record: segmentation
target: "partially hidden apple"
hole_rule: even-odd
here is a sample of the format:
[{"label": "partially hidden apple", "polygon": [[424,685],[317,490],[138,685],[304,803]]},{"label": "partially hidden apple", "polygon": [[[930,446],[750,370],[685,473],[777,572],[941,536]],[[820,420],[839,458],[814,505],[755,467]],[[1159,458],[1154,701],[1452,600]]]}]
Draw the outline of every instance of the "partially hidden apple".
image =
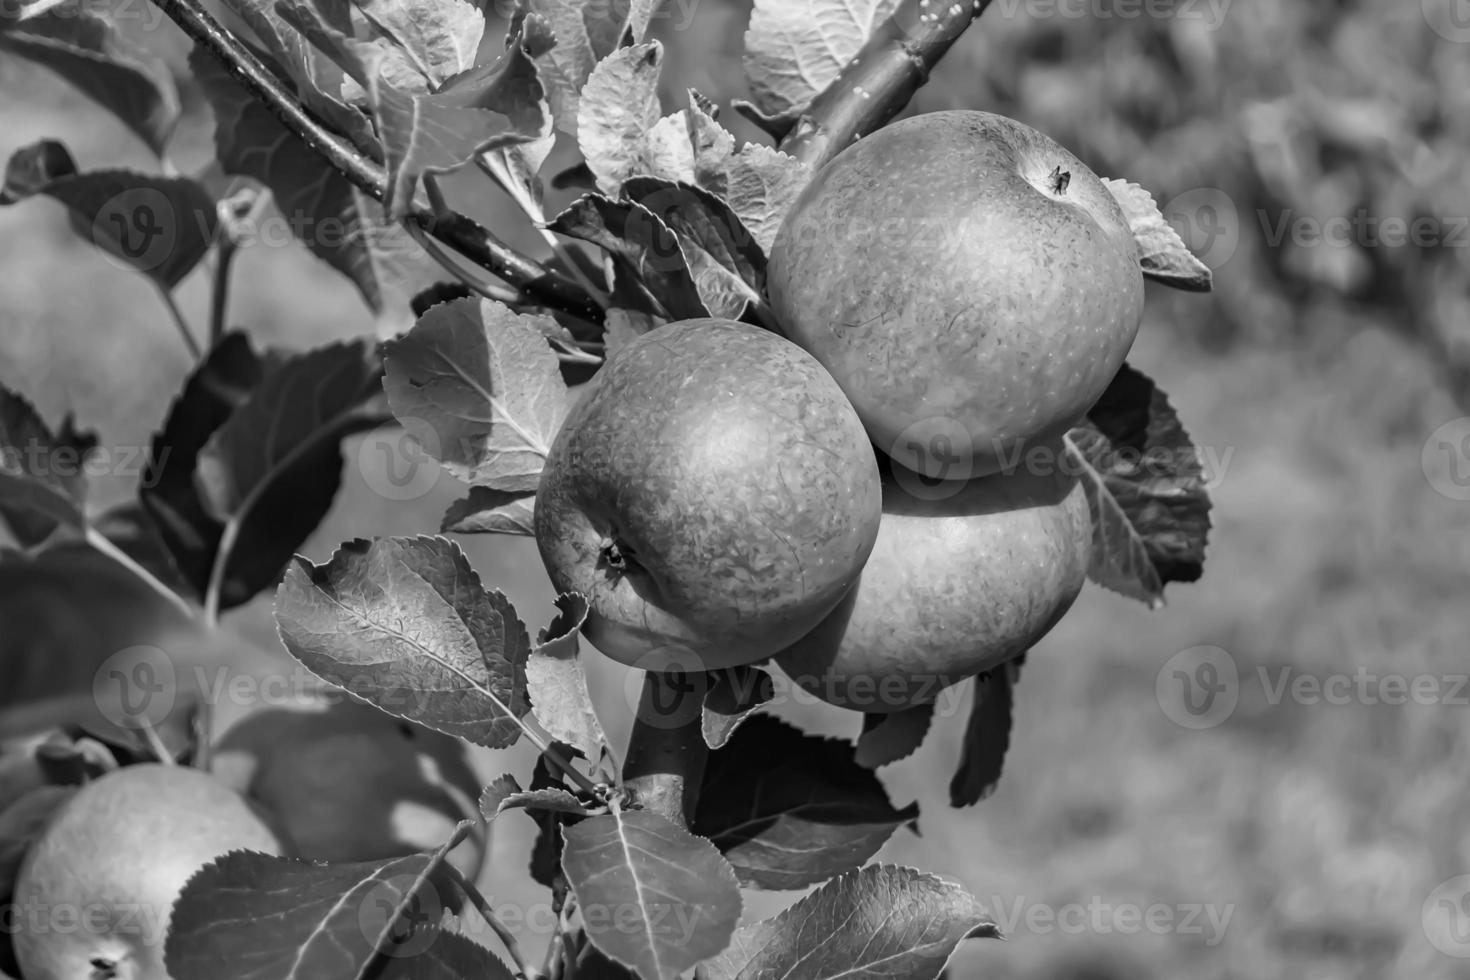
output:
[{"label": "partially hidden apple", "polygon": [[1090,555],[1091,521],[1082,484],[1059,468],[1047,467],[1049,473],[1003,472],[961,483],[933,484],[901,470],[885,471],[883,516],[876,545],[857,586],[814,631],[776,656],[776,664],[802,688],[835,705],[873,713],[888,713],[935,700],[945,687],[1010,660],[1036,643],[1067,611],[1083,586]]},{"label": "partially hidden apple", "polygon": [[[479,820],[478,795],[482,787],[459,740],[394,717],[339,692],[322,690],[297,694],[243,711],[230,706],[216,711],[226,717],[212,755],[211,769],[217,778],[255,802],[276,820],[288,852],[295,857],[335,862],[368,861],[435,849],[447,841],[460,820]],[[482,823],[449,856],[449,861],[471,881],[477,877],[486,853],[486,831]]]},{"label": "partially hidden apple", "polygon": [[82,978],[115,978],[119,980],[168,980],[163,949],[174,903],[190,876],[218,857],[237,848],[279,855],[281,845],[274,834],[242,797],[195,768],[148,763],[119,768],[80,788],[51,818],[22,861],[12,905],[15,955],[24,980],[78,980]]},{"label": "partially hidden apple", "polygon": [[847,393],[878,447],[908,468],[930,476],[961,479],[997,471],[1019,448],[1062,435],[1092,406],[1121,366],[1139,327],[1145,290],[1136,245],[1123,212],[1106,186],[1072,153],[1021,122],[981,111],[945,111],[911,117],[865,136],[818,171],[785,218],[773,247],[768,274],[770,301],[785,334],[820,359]]},{"label": "partially hidden apple", "polygon": [[536,540],[555,588],[589,595],[588,639],[616,661],[652,670],[720,668],[763,660],[813,628],[856,582],[877,534],[881,495],[875,452],[845,395],[816,359],[785,339],[755,326],[715,318],[665,324],[632,341],[609,359],[567,418],[549,453],[535,505]]}]

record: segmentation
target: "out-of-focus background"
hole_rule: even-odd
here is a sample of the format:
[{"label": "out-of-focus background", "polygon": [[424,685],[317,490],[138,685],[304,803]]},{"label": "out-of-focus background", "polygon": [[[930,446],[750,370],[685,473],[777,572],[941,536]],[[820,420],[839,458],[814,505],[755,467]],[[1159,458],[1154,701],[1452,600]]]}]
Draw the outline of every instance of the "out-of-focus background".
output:
[{"label": "out-of-focus background", "polygon": [[[993,798],[962,812],[945,805],[966,706],[954,703],[919,756],[882,772],[897,801],[920,800],[924,836],[899,834],[881,856],[947,873],[995,906],[1011,941],[970,945],[952,967],[952,976],[1060,980],[1470,977],[1470,878],[1470,800],[1470,692],[1466,632],[1470,574],[1470,193],[1470,9],[1463,0],[996,0],[921,91],[910,111],[965,107],[1002,111],[1050,133],[1101,173],[1142,183],[1215,273],[1216,292],[1202,297],[1153,288],[1133,361],[1167,391],[1202,451],[1216,507],[1204,579],[1171,589],[1158,613],[1092,587],[1030,659],[1018,689],[1017,724],[1005,777]],[[56,205],[36,199],[0,211],[0,381],[30,396],[53,423],[68,409],[112,447],[144,447],[190,364],[150,287],[75,239]],[[303,346],[376,329],[353,287],[296,245],[255,246],[238,261],[233,321],[264,343]],[[9,58],[0,62],[0,158],[43,135],[64,138],[83,167],[151,165],[120,125],[47,72]],[[667,0],[668,106],[690,84],[724,104],[743,94],[739,58],[747,6],[718,0]],[[461,488],[445,474],[418,500],[393,502],[376,493],[353,443],[339,505],[306,550],[319,562],[347,537],[430,532]],[[534,629],[551,618],[551,593],[529,540],[473,538],[462,541],[486,582],[508,592]],[[486,889],[500,901],[537,902],[523,869],[530,822],[508,817],[498,829]],[[183,76],[187,116],[172,154],[183,171],[208,158],[213,120]],[[628,729],[626,672],[593,657],[596,692],[615,738]],[[1227,685],[1203,715],[1189,713],[1174,664],[1192,678],[1204,645]],[[141,1],[133,33],[181,67],[187,43]],[[233,626],[265,645],[274,642],[264,601],[234,615]],[[804,722],[834,733],[855,733],[857,716],[797,706]],[[208,277],[198,271],[182,290],[184,312],[203,323]],[[463,207],[508,228],[512,212],[488,195]],[[482,760],[486,773],[529,767],[520,751]],[[796,896],[753,896],[751,913],[768,912]],[[122,478],[101,485],[104,500],[127,494]],[[757,135],[727,110],[724,120],[748,139]]]}]

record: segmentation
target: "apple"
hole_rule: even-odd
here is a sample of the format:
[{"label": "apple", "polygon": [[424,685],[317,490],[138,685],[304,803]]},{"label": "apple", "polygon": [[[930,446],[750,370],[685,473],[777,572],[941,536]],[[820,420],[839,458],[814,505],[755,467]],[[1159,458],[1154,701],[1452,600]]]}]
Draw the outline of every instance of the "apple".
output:
[{"label": "apple", "polygon": [[549,452],[535,504],[535,534],[546,569],[557,590],[582,592],[591,599],[586,635],[601,652],[620,662],[653,670],[721,668],[763,660],[810,630],[832,609],[857,579],[875,540],[882,498],[875,453],[846,396],[817,361],[791,342],[755,326],[718,318],[667,323],[633,340],[610,357],[573,408]]},{"label": "apple", "polygon": [[[470,765],[462,741],[394,717],[339,693],[324,690],[304,693],[245,711],[220,710],[226,717],[212,753],[211,770],[218,779],[260,805],[275,818],[289,853],[295,857],[334,862],[368,861],[435,849],[445,842],[462,819],[479,820],[478,798],[482,785]],[[471,881],[477,877],[487,849],[483,824],[449,854],[449,861]]]},{"label": "apple", "polygon": [[1105,185],[1078,158],[1042,134],[1012,119],[979,111],[944,111],[912,117],[866,135],[817,172],[784,219],[773,246],[768,273],[770,302],[785,335],[817,356],[847,393],[877,446],[904,466],[929,476],[962,479],[1000,470],[1019,449],[1063,435],[1098,399],[1123,362],[1139,327],[1145,290],[1135,242],[1123,212]]},{"label": "apple", "polygon": [[877,543],[857,586],[816,629],[776,656],[775,662],[802,688],[833,704],[872,713],[889,713],[934,700],[945,687],[1012,659],[1038,642],[1070,607],[1084,583],[1091,549],[1091,523],[1084,489],[1074,476],[1049,465],[1047,471],[999,473],[965,482],[929,483],[912,473],[890,468],[884,475],[884,507]]},{"label": "apple", "polygon": [[279,840],[242,797],[197,769],[148,763],[119,768],[82,787],[58,809],[24,857],[16,884],[13,909],[15,957],[25,980],[70,980],[111,976],[122,980],[167,980],[163,946],[173,905],[191,875],[216,858],[238,848],[279,855]]}]

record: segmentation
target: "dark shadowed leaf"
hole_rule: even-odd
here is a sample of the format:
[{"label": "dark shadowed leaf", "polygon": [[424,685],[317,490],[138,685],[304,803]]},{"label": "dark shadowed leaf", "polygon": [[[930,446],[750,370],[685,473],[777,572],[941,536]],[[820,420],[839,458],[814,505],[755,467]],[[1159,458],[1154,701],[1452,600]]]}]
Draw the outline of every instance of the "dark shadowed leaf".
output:
[{"label": "dark shadowed leaf", "polygon": [[381,386],[379,369],[369,361],[369,350],[364,340],[335,344],[288,357],[269,371],[208,440],[197,456],[193,483],[206,514],[219,525],[222,544],[233,549],[223,557],[222,570],[234,566],[256,569],[271,581],[328,512],[341,480],[343,461],[340,444],[345,436],[382,421],[363,409]]},{"label": "dark shadowed leaf", "polygon": [[[561,867],[561,859],[564,845],[563,828],[579,822],[583,818],[576,814],[546,809],[528,809],[527,814],[537,824],[538,832],[532,851],[529,868],[533,880],[559,894],[565,894],[567,886]],[[571,795],[560,767],[550,761],[546,752],[537,756],[528,793],[566,792]],[[575,751],[569,746],[553,743],[552,747],[563,760],[571,760]]]},{"label": "dark shadowed leaf", "polygon": [[698,968],[698,980],[757,980],[774,976],[792,980],[935,980],[959,944],[968,937],[999,937],[994,921],[980,903],[960,886],[915,869],[876,864],[837,877],[776,916],[739,928],[728,948]]},{"label": "dark shadowed leaf", "polygon": [[180,116],[179,98],[170,72],[162,60],[123,37],[95,6],[76,0],[66,0],[35,16],[16,21],[8,11],[0,11],[0,50],[41,64],[57,73],[118,118],[157,154],[161,154]]},{"label": "dark shadowed leaf", "polygon": [[1089,500],[1093,524],[1093,547],[1089,576],[1100,585],[1158,607],[1163,603],[1163,586],[1172,581],[1196,581],[1202,572],[1211,507],[1199,454],[1165,395],[1143,374],[1125,364],[1083,424],[1073,429],[1067,437],[1078,464]]},{"label": "dark shadowed leaf", "polygon": [[[430,875],[446,853],[442,848],[437,852],[414,854],[387,861],[334,864],[316,863],[243,851],[232,852],[205,866],[190,879],[173,911],[166,950],[171,975],[243,980],[265,977],[310,977],[322,980],[350,980],[359,976],[381,948],[390,960],[408,957],[439,944],[444,938],[432,931],[453,896],[439,894]],[[458,976],[441,970],[390,975],[446,977]],[[501,971],[465,975],[508,977],[503,967]],[[493,957],[473,964],[493,969]]]},{"label": "dark shadowed leaf", "polygon": [[471,487],[467,498],[451,504],[442,521],[441,531],[456,533],[496,533],[534,536],[534,491],[500,491],[485,487]]},{"label": "dark shadowed leaf", "polygon": [[506,775],[498,778],[489,785],[482,794],[480,801],[480,809],[483,816],[488,822],[509,809],[526,809],[586,816],[596,815],[604,810],[591,808],[568,790],[560,788],[547,788],[524,791],[512,776]]},{"label": "dark shadowed leaf", "polygon": [[635,971],[644,980],[672,980],[725,947],[740,917],[741,898],[734,872],[713,845],[652,812],[641,810],[616,811],[586,819],[566,829],[562,868],[575,895],[590,942],[611,959]]},{"label": "dark shadowed leaf", "polygon": [[63,420],[60,432],[52,433],[28,401],[0,385],[0,517],[21,547],[32,547],[42,542],[61,525],[79,532],[84,527],[87,486],[84,465],[88,454],[97,446],[95,433],[79,433],[69,416]]},{"label": "dark shadowed leaf", "polygon": [[714,316],[738,319],[748,304],[760,302],[764,293],[766,258],[761,247],[728,205],[713,193],[695,186],[655,177],[637,176],[624,182],[623,193],[656,215],[678,236],[703,303]]},{"label": "dark shadowed leaf", "polygon": [[285,647],[313,673],[387,712],[480,745],[498,748],[514,744],[522,730],[520,720],[528,710],[524,669],[530,646],[526,629],[502,594],[486,591],[459,546],[443,538],[419,537],[346,542],[327,564],[315,566],[301,557],[292,563],[276,596],[276,622]]},{"label": "dark shadowed leaf", "polygon": [[1001,776],[1010,741],[1013,721],[1014,691],[1025,658],[1024,654],[1014,660],[976,676],[970,715],[965,729],[961,759],[949,787],[951,805],[957,807],[972,805],[988,797],[995,789]]},{"label": "dark shadowed leaf", "polygon": [[774,117],[779,128],[788,128],[814,97],[832,81],[866,41],[875,27],[885,21],[900,4],[896,0],[760,0],[756,1],[745,37],[743,64],[755,107],[761,117]]},{"label": "dark shadowed leaf", "polygon": [[756,715],[739,727],[724,748],[710,755],[693,824],[694,832],[710,838],[734,866],[743,886],[772,889],[795,889],[818,883],[865,863],[899,827],[916,821],[917,804],[895,810],[875,773],[856,764],[851,741],[813,737],[774,717]]},{"label": "dark shadowed leaf", "polygon": [[935,706],[933,702],[917,705],[901,711],[883,714],[869,713],[864,716],[863,730],[856,744],[855,759],[863,768],[874,769],[899,761],[913,754],[922,744],[932,724]]},{"label": "dark shadowed leaf", "polygon": [[718,749],[724,746],[741,723],[773,697],[774,687],[770,674],[755,666],[738,666],[709,673],[709,685],[705,694],[702,717],[702,731],[706,744],[711,748]]},{"label": "dark shadowed leaf", "polygon": [[385,387],[394,414],[421,446],[455,476],[476,485],[509,492],[535,491],[549,449],[568,411],[567,390],[556,359],[538,322],[544,317],[523,317],[493,300],[457,300],[430,308],[409,332],[384,347]]},{"label": "dark shadowed leaf", "polygon": [[[140,489],[140,498],[181,576],[196,594],[203,597],[213,570],[220,543],[221,525],[207,513],[194,485],[195,469],[199,454],[212,435],[247,398],[276,360],[256,353],[243,333],[227,333],[196,368],[172,405],[164,427],[153,438]],[[226,580],[220,608],[228,608],[245,601],[272,581],[280,566],[261,575],[241,570]]]},{"label": "dark shadowed leaf", "polygon": [[658,82],[662,59],[662,46],[655,41],[619,49],[597,65],[582,92],[579,106],[577,135],[579,147],[601,190],[608,195],[616,195],[627,178],[647,171],[644,161],[649,132],[659,123],[661,114],[658,96]]},{"label": "dark shadowed leaf", "polygon": [[0,204],[12,204],[33,195],[47,195],[67,208],[77,234],[122,262],[169,288],[181,281],[205,255],[213,240],[217,223],[216,207],[201,185],[188,178],[159,176],[114,169],[79,172],[67,149],[55,140],[43,140],[17,150],[8,163]]},{"label": "dark shadowed leaf", "polygon": [[189,61],[216,115],[215,143],[218,158],[225,172],[253,177],[270,188],[277,207],[295,233],[313,253],[353,281],[371,309],[378,313],[393,312],[406,317],[412,297],[444,275],[442,269],[401,226],[387,220],[381,204],[356,188],[297,137],[286,130],[264,105],[253,98],[208,55],[195,50]]},{"label": "dark shadowed leaf", "polygon": [[613,201],[596,193],[582,196],[555,218],[549,226],[553,231],[598,245],[613,258],[617,281],[615,289],[634,297],[630,303],[614,302],[619,308],[647,310],[672,320],[709,316],[677,236],[663,221],[639,204],[628,201]]},{"label": "dark shadowed leaf", "polygon": [[536,719],[554,739],[569,744],[590,760],[599,760],[609,744],[593,706],[584,670],[578,656],[578,638],[589,609],[586,597],[576,593],[567,593],[557,597],[558,616],[548,628],[542,631],[526,665],[527,684]]},{"label": "dark shadowed leaf", "polygon": [[1209,267],[1191,253],[1175,229],[1167,223],[1149,192],[1134,183],[1118,179],[1104,179],[1104,183],[1112,193],[1127,217],[1139,250],[1139,261],[1145,275],[1163,284],[1187,291],[1208,292],[1212,287],[1212,273]]},{"label": "dark shadowed leaf", "polygon": [[769,253],[783,219],[812,174],[810,167],[787,154],[759,144],[749,143],[728,162],[727,173],[728,188],[725,199],[764,251]]}]

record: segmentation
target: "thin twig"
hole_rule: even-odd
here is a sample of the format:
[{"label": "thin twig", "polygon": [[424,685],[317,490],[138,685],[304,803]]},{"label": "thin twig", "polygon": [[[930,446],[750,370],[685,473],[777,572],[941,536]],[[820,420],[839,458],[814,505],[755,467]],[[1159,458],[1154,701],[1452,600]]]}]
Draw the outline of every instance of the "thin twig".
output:
[{"label": "thin twig", "polygon": [[[523,299],[513,290],[488,280],[484,275],[469,271],[414,222],[405,222],[404,228],[437,263],[469,289],[478,295],[513,307],[521,305]],[[479,273],[484,271],[476,267]]]},{"label": "thin twig", "polygon": [[220,240],[217,250],[218,255],[211,300],[211,311],[209,323],[209,336],[211,349],[219,343],[227,327],[226,318],[227,314],[230,277],[234,259],[238,251],[238,243],[231,237],[227,235]]},{"label": "thin twig", "polygon": [[528,966],[515,935],[501,922],[488,901],[473,882],[469,881],[459,869],[446,860],[440,867],[446,872],[474,906],[486,923],[497,935],[522,977],[534,977],[528,971]]},{"label": "thin twig", "polygon": [[202,359],[203,353],[197,340],[194,336],[187,321],[183,315],[169,288],[161,282],[154,280],[154,284],[161,299],[167,309],[180,336],[187,350],[196,362]]},{"label": "thin twig", "polygon": [[[289,89],[203,7],[200,0],[156,0],[156,6],[196,43],[210,52],[295,135],[358,188],[381,202],[387,193],[388,179],[382,166],[314,118]],[[519,289],[531,302],[601,323],[603,309],[573,281],[560,276],[506,244],[473,219],[458,213],[436,216],[430,210],[414,204],[407,219]]]},{"label": "thin twig", "polygon": [[141,732],[150,749],[160,763],[169,766],[177,765],[177,761],[162,740],[152,723],[144,717],[141,721]]},{"label": "thin twig", "polygon": [[89,525],[84,532],[85,539],[88,544],[125,568],[161,597],[192,621],[198,614],[198,610],[187,600],[120,549],[99,531]]},{"label": "thin twig", "polygon": [[960,36],[989,7],[991,0],[903,0],[889,19],[877,28],[860,50],[815,99],[781,142],[781,149],[817,169],[853,141],[881,127],[901,111],[928,78],[930,72]]}]

